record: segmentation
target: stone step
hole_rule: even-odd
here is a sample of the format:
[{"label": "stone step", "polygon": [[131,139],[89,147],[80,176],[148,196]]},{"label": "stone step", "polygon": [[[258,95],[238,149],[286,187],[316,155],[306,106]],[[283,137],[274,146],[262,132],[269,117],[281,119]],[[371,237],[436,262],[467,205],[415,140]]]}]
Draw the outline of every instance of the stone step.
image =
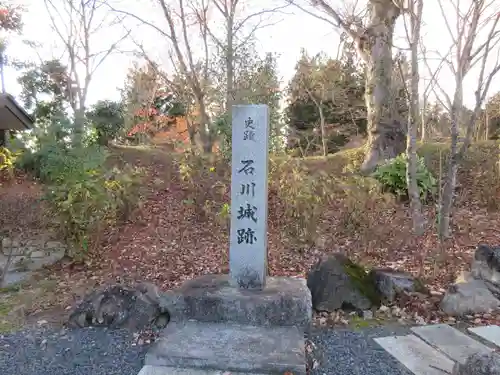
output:
[{"label": "stone step", "polygon": [[444,375],[452,373],[454,362],[442,353],[426,343],[415,335],[410,334],[402,336],[392,336],[377,338],[374,339],[378,344],[395,358],[415,375]]},{"label": "stone step", "polygon": [[451,326],[443,324],[437,324],[428,326],[412,327],[413,334],[401,336],[393,336],[374,338],[376,342],[415,375],[440,375],[451,374],[456,363],[464,363],[469,356],[477,353],[488,354],[496,350],[500,339],[500,327],[496,326],[479,327],[467,329],[471,332],[485,340],[485,344]]},{"label": "stone step", "polygon": [[205,323],[192,320],[181,322],[171,322],[162,332],[159,338],[147,353],[145,361],[145,365],[171,367],[181,369],[197,369],[259,374],[282,374],[288,371],[296,375],[306,375],[305,343],[304,334],[298,327],[271,327],[253,326],[230,323]]},{"label": "stone step", "polygon": [[418,336],[424,341],[433,347],[438,348],[441,352],[454,361],[464,363],[469,356],[478,353],[486,354],[490,353],[493,349],[484,345],[456,329],[446,324],[433,324],[435,325],[421,326],[412,328],[413,333]]},{"label": "stone step", "polygon": [[500,327],[496,325],[488,325],[490,326],[472,327],[468,328],[468,331],[495,345],[495,346],[500,347]]},{"label": "stone step", "polygon": [[243,372],[245,373],[231,371],[231,372],[219,370],[214,370],[192,369],[180,368],[161,366],[157,366],[145,365],[141,370],[138,375],[265,375],[267,374],[262,374]]}]

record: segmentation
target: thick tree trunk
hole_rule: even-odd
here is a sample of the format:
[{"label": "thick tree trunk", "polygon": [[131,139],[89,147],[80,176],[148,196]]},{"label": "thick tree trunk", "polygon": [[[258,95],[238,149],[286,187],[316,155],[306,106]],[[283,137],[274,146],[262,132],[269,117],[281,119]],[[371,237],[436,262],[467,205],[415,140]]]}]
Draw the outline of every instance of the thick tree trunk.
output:
[{"label": "thick tree trunk", "polygon": [[394,28],[396,20],[400,14],[400,9],[390,0],[383,0],[375,1],[371,0],[369,8],[370,12],[370,23],[360,41],[360,49],[364,51],[366,66],[366,90],[365,97],[368,115],[367,122],[368,137],[366,155],[361,170],[366,173],[372,172],[381,160],[393,158],[405,150],[405,135],[400,120],[396,117],[393,94],[391,91],[392,69],[393,60],[392,55],[392,45]]}]

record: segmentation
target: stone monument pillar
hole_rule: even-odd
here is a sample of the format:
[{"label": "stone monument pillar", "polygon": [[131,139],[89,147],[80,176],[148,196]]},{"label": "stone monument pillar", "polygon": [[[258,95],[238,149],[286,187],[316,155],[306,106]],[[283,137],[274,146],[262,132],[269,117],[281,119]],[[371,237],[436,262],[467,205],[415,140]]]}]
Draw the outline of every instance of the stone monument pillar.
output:
[{"label": "stone monument pillar", "polygon": [[268,183],[268,160],[269,114],[267,105],[238,105],[233,107],[232,114],[232,168],[231,191],[231,220],[230,243],[230,273],[232,285],[242,288],[259,290],[264,288],[267,274],[267,223]]},{"label": "stone monument pillar", "polygon": [[204,375],[230,372],[236,375],[251,374],[283,374],[306,375],[304,333],[310,325],[312,312],[311,295],[304,279],[291,277],[267,277],[267,205],[269,114],[267,105],[242,105],[233,107],[230,253],[230,275],[204,275],[184,283],[179,289],[166,292],[161,298],[160,310],[169,312],[170,321],[161,336],[146,355],[146,364],[139,375],[174,375],[179,374]]}]

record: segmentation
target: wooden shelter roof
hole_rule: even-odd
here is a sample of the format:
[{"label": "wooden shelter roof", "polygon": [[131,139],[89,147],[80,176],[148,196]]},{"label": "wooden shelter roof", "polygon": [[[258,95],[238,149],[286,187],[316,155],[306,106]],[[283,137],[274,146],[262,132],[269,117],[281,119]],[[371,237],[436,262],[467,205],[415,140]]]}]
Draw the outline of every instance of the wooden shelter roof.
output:
[{"label": "wooden shelter roof", "polygon": [[0,130],[17,130],[19,131],[32,129],[34,124],[34,120],[29,115],[16,101],[12,95],[8,94],[0,94]]}]

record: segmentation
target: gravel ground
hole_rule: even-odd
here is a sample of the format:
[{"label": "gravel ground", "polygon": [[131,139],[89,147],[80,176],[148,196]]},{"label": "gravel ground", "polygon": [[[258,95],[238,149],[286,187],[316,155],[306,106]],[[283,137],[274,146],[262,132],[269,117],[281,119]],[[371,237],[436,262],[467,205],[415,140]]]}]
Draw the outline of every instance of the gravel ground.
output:
[{"label": "gravel ground", "polygon": [[[0,337],[0,374],[33,375],[137,375],[143,364],[148,345],[133,345],[136,341],[133,335],[126,331],[114,331],[103,329],[91,328],[71,331],[32,330],[21,331]],[[358,330],[316,329],[309,334],[309,339],[313,344],[314,349],[310,361],[316,360],[319,365],[311,371],[311,375],[413,375],[375,343],[371,338],[397,334],[405,334],[409,332],[405,327],[359,329]]]},{"label": "gravel ground", "polygon": [[143,364],[146,346],[132,346],[136,341],[133,335],[126,331],[113,331],[93,328],[70,331],[62,331],[38,330],[22,331],[0,337],[0,374],[31,375],[137,375]]},{"label": "gravel ground", "polygon": [[337,329],[313,329],[308,337],[313,347],[313,351],[309,363],[316,359],[318,366],[311,371],[310,375],[411,375],[413,374],[377,344],[372,338],[394,335],[404,335],[409,333],[409,329],[401,326],[378,328],[369,328],[357,330]]}]

